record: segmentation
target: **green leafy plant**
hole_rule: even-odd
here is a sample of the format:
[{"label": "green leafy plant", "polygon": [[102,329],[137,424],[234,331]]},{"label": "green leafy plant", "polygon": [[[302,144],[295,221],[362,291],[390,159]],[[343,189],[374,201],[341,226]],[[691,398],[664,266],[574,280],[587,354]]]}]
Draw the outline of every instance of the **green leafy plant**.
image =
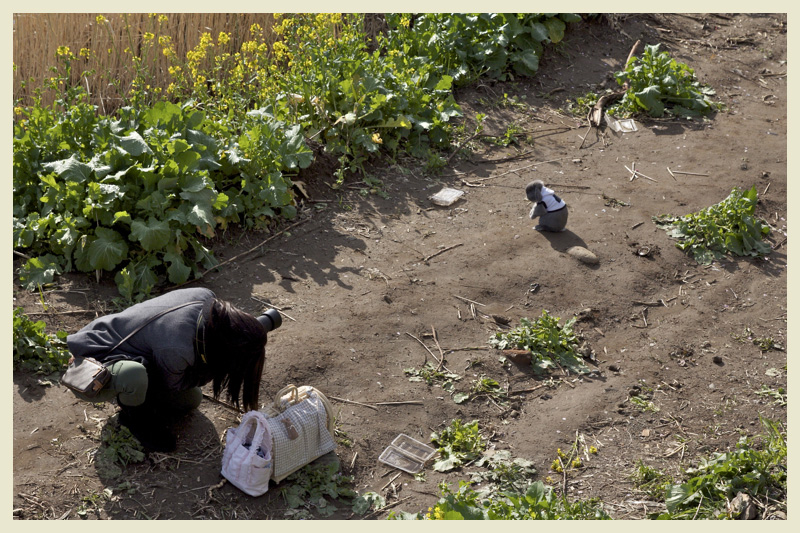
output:
[{"label": "green leafy plant", "polygon": [[13,310],[13,360],[15,368],[22,369],[45,375],[61,371],[66,368],[70,355],[66,343],[67,332],[57,331],[55,335],[46,334],[46,325],[44,321],[32,321],[24,312],[22,308],[18,307]]},{"label": "green leafy plant", "polygon": [[497,450],[491,456],[486,454],[473,464],[477,467],[484,467],[485,471],[472,472],[470,482],[481,485],[485,488],[479,492],[486,494],[501,494],[508,491],[523,492],[533,480],[537,472],[532,461],[522,458],[513,458],[508,450]]},{"label": "green leafy plant", "polygon": [[680,116],[697,117],[709,114],[719,107],[709,99],[715,93],[711,88],[701,85],[697,80],[693,69],[686,65],[675,60],[665,51],[660,51],[660,44],[645,46],[643,54],[639,57],[634,56],[627,64],[625,70],[615,73],[616,80],[621,85],[627,83],[628,87],[621,100],[608,108],[608,112],[615,115],[624,116],[642,112],[654,117],[660,117],[667,113]]},{"label": "green leafy plant", "polygon": [[431,442],[437,447],[440,457],[433,465],[433,469],[440,472],[446,472],[459,467],[471,461],[479,459],[486,448],[486,442],[480,432],[477,420],[465,424],[459,419],[455,419],[440,432],[434,432],[431,436]]},{"label": "green leafy plant", "polygon": [[386,506],[386,501],[384,497],[374,492],[368,491],[356,497],[353,503],[353,512],[359,515],[363,515],[368,511],[373,508],[377,511]]},{"label": "green leafy plant", "polygon": [[95,457],[99,471],[103,472],[104,477],[117,477],[122,474],[123,470],[127,465],[142,462],[145,458],[144,450],[141,444],[133,435],[127,427],[118,424],[108,423],[101,429],[101,445],[97,451]]},{"label": "green leafy plant", "polygon": [[469,483],[461,481],[458,490],[454,492],[445,484],[440,485],[441,499],[426,513],[390,513],[389,519],[418,520],[422,519],[437,520],[568,520],[611,519],[596,499],[572,501],[556,494],[552,487],[538,481],[529,485],[525,491],[505,491],[502,496],[486,497],[472,489]]},{"label": "green leafy plant", "polygon": [[667,512],[660,515],[658,519],[715,519],[736,518],[727,504],[741,493],[760,500],[774,502],[785,511],[787,484],[787,447],[785,430],[773,421],[762,419],[764,433],[759,444],[754,439],[742,437],[734,450],[724,453],[716,453],[709,459],[702,458],[697,467],[689,468],[685,471],[686,479],[683,483],[668,485],[666,493]]},{"label": "green leafy plant", "polygon": [[637,488],[644,491],[651,497],[658,501],[664,498],[667,487],[674,483],[672,477],[657,469],[644,463],[643,461],[638,460],[634,469],[630,476]]},{"label": "green leafy plant", "polygon": [[472,382],[472,386],[469,393],[457,393],[453,395],[454,403],[461,403],[482,396],[487,397],[502,405],[507,401],[508,395],[506,390],[494,379],[486,376],[482,376]]},{"label": "green leafy plant", "polygon": [[666,230],[669,236],[678,239],[677,248],[688,252],[699,264],[710,264],[714,259],[718,260],[730,253],[739,256],[762,257],[771,252],[771,246],[761,239],[770,232],[769,226],[754,216],[758,196],[755,186],[746,191],[735,187],[728,197],[721,202],[694,213],[681,216],[665,215],[653,218],[654,222]]},{"label": "green leafy plant", "polygon": [[459,83],[466,83],[481,76],[504,80],[512,79],[515,75],[531,76],[538,71],[540,58],[546,44],[562,42],[568,23],[581,21],[581,17],[576,14],[522,13],[518,14],[484,13],[475,14],[451,13],[430,13],[414,16],[414,25],[409,14],[391,14],[386,16],[390,27],[390,38],[407,43],[407,54],[425,57],[442,68]]},{"label": "green leafy plant", "polygon": [[287,485],[281,488],[281,493],[289,510],[302,509],[309,511],[313,510],[323,517],[331,516],[338,509],[327,498],[334,500],[342,498],[352,499],[358,496],[352,488],[352,477],[341,475],[338,462],[330,462],[330,463],[310,464],[287,477]]},{"label": "green leafy plant", "polygon": [[426,362],[421,368],[410,368],[404,369],[404,373],[408,376],[409,381],[416,382],[424,382],[429,385],[439,384],[446,390],[451,390],[453,382],[462,379],[460,375],[446,371],[441,370],[430,362]]},{"label": "green leafy plant", "polygon": [[547,372],[551,369],[559,366],[575,373],[589,373],[589,369],[578,352],[578,339],[572,328],[577,320],[573,318],[565,322],[563,326],[559,326],[559,318],[552,316],[544,309],[541,317],[533,321],[527,318],[520,319],[520,325],[506,332],[497,332],[489,340],[489,345],[500,350],[511,349],[527,350],[531,352],[534,371],[539,374]]}]

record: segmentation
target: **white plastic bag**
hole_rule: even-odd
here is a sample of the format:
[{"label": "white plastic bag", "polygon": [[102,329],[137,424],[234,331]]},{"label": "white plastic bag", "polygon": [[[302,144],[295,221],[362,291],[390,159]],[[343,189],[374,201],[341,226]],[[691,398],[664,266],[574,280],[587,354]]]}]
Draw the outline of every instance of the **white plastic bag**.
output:
[{"label": "white plastic bag", "polygon": [[244,414],[238,427],[229,429],[226,436],[226,443],[222,460],[222,475],[235,486],[247,494],[253,496],[259,496],[267,492],[272,472],[272,441],[266,421],[266,416],[262,413],[255,410]]}]

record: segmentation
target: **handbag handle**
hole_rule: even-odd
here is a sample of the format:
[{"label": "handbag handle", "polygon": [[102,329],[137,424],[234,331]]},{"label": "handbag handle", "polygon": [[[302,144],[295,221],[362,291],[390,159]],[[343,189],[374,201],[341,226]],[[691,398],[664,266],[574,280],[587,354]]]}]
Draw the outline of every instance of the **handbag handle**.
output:
[{"label": "handbag handle", "polygon": [[289,384],[279,391],[276,395],[273,402],[274,407],[279,413],[283,411],[282,404],[281,400],[287,393],[290,394],[289,403],[290,405],[299,402],[299,393],[297,387],[293,384]]},{"label": "handbag handle", "polygon": [[248,455],[255,454],[260,443],[264,441],[264,435],[268,430],[262,419],[259,417],[260,413],[252,411],[244,414],[242,420],[237,430],[232,445],[237,446],[244,444],[247,435],[249,434],[250,426],[255,424],[255,430],[252,439]]}]

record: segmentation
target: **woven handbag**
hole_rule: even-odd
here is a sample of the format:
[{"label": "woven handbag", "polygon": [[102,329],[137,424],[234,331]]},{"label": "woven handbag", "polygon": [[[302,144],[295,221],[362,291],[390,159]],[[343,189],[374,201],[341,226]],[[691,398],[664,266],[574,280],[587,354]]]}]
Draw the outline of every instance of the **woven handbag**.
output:
[{"label": "woven handbag", "polygon": [[336,445],[333,439],[334,422],[333,409],[328,399],[318,390],[310,386],[300,386],[289,385],[278,393],[272,405],[263,410],[267,417],[266,422],[272,439],[273,481],[279,482],[312,461],[334,450]]},{"label": "woven handbag", "polygon": [[272,473],[272,460],[271,453],[272,443],[265,415],[257,411],[251,411],[244,414],[240,425],[236,428],[229,428],[226,437],[226,444],[223,453],[221,474],[235,486],[247,494],[253,496],[259,496],[267,492],[269,483]]}]

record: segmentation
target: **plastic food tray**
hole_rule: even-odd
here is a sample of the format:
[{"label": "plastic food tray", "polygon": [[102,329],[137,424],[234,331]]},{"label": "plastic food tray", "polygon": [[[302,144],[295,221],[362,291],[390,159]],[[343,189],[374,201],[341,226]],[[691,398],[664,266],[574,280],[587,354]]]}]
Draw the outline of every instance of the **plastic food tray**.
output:
[{"label": "plastic food tray", "polygon": [[399,434],[383,452],[379,457],[379,461],[398,469],[414,474],[422,470],[425,463],[436,454],[435,449],[404,434]]},{"label": "plastic food tray", "polygon": [[441,206],[449,206],[456,202],[460,197],[464,195],[464,191],[450,188],[445,188],[428,198],[435,204]]}]

